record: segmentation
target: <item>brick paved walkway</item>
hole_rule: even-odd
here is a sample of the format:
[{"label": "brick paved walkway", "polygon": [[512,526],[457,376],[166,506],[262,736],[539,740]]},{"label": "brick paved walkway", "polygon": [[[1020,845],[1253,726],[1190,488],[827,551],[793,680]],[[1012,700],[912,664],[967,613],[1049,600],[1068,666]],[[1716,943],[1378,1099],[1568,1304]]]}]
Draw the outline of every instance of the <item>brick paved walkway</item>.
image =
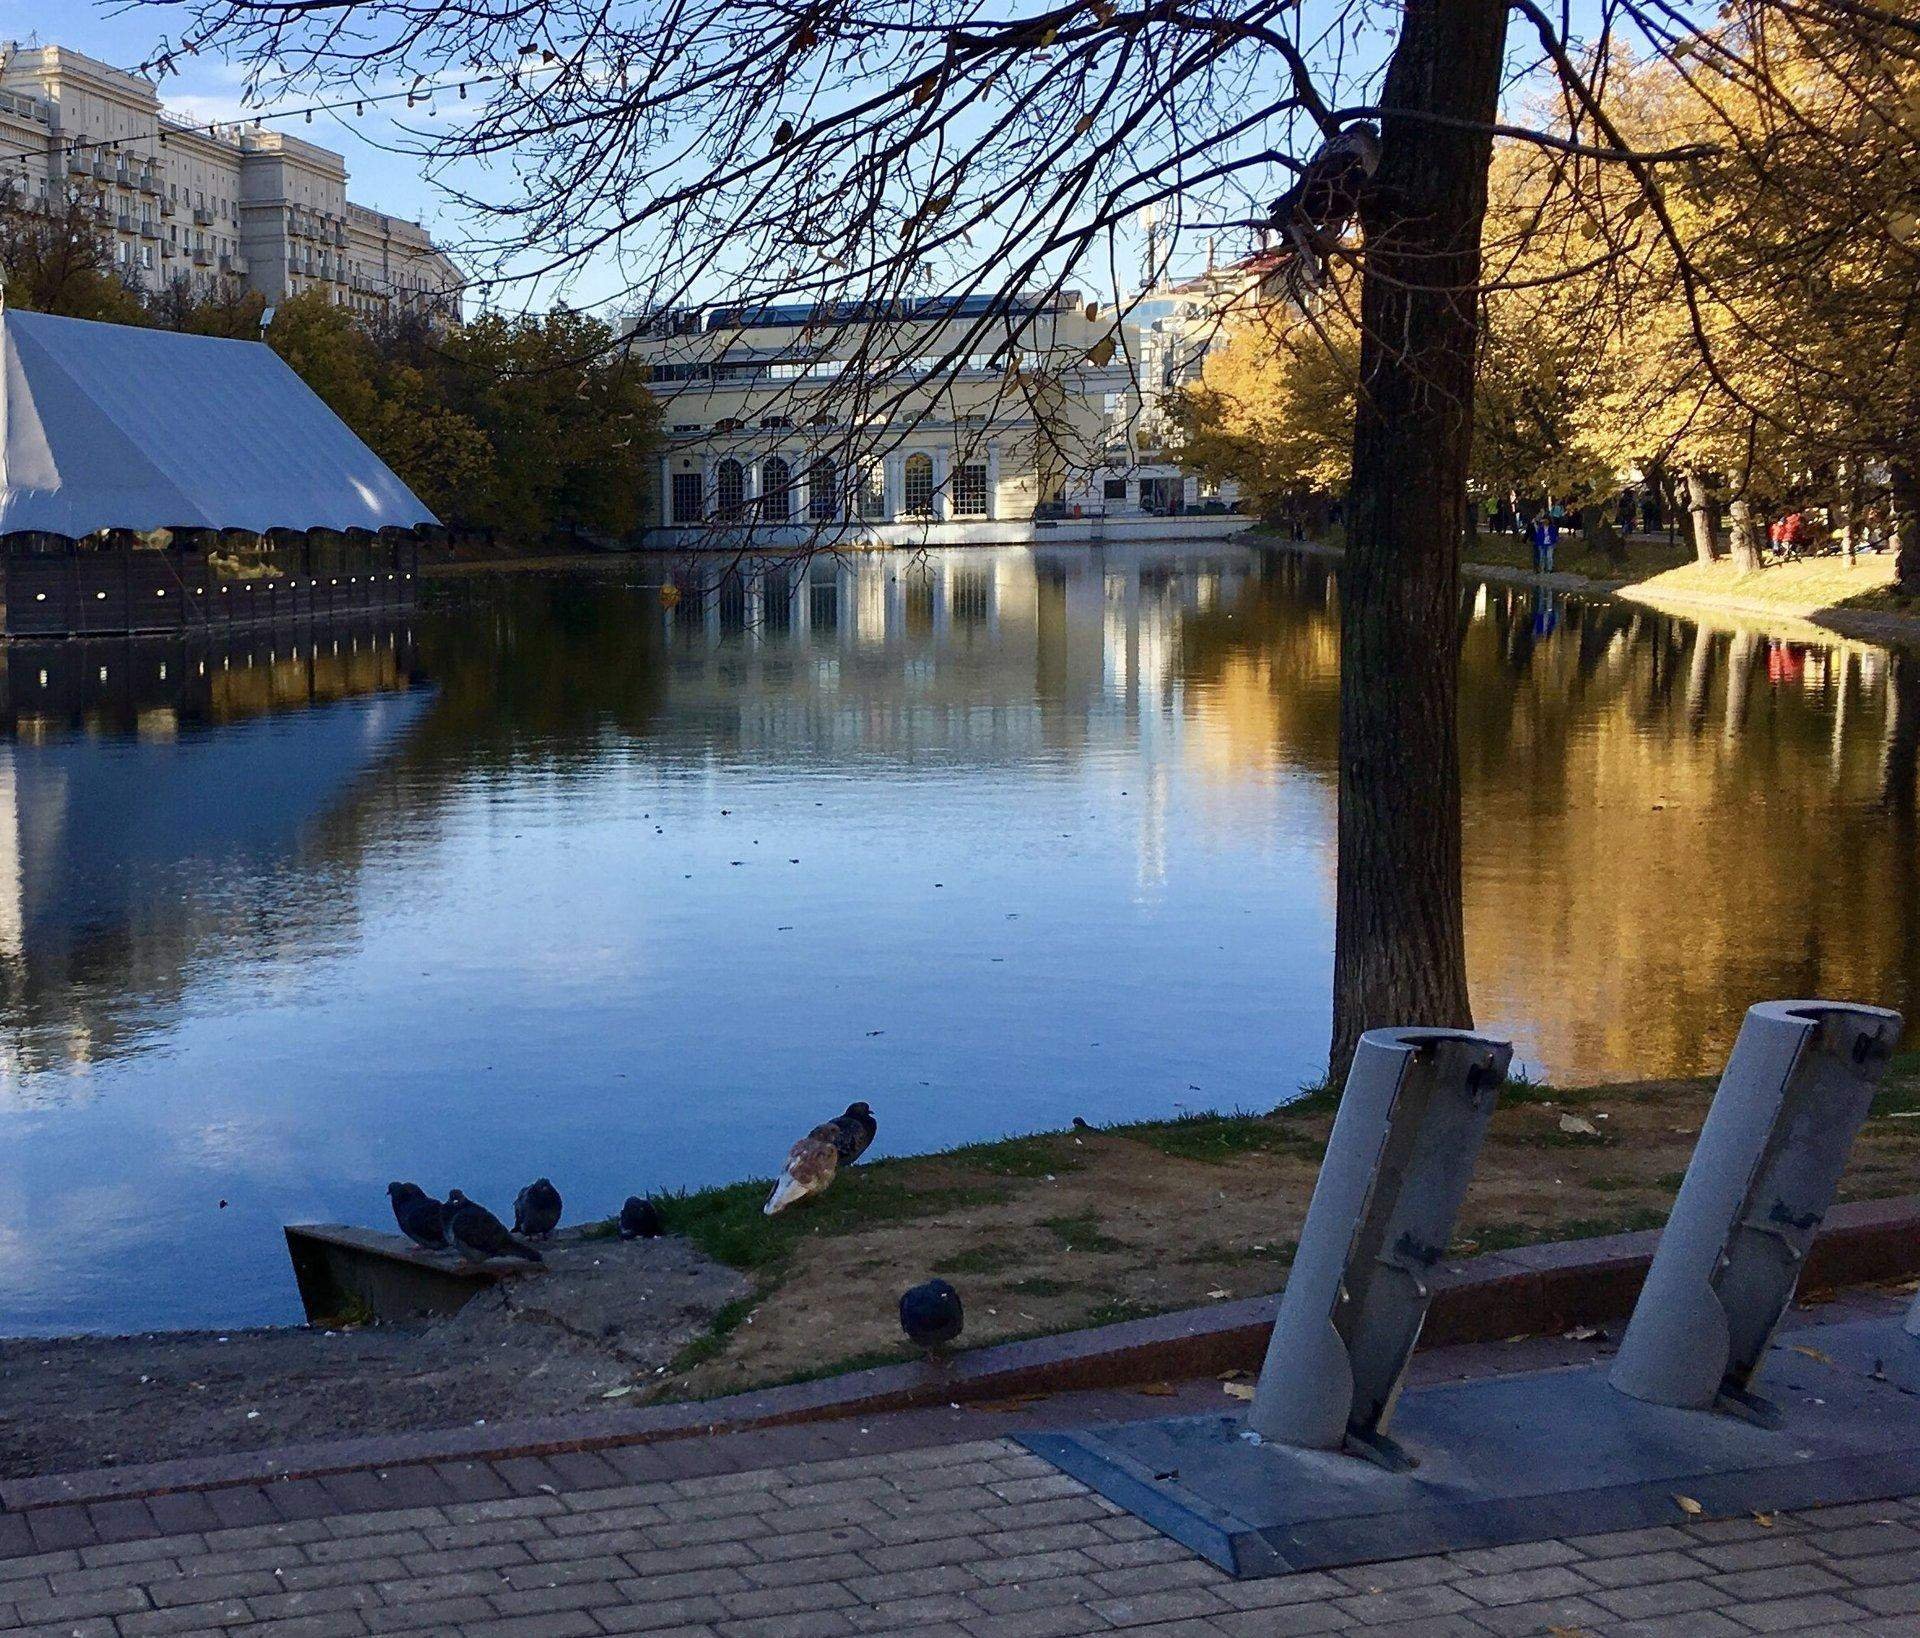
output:
[{"label": "brick paved walkway", "polygon": [[[1212,1379],[1165,1392],[1060,1395],[1036,1405],[940,1410],[581,1453],[357,1470],[319,1477],[0,1514],[0,1631],[99,1638],[266,1631],[283,1638],[416,1632],[499,1638],[651,1633],[667,1638],[783,1638],[890,1632],[926,1638],[1059,1638],[1116,1631],[1159,1638],[1247,1638],[1357,1630],[1373,1635],[1589,1634],[1596,1638],[1794,1633],[1920,1634],[1920,1496],[1794,1515],[1670,1526],[1237,1583],[1020,1449],[1007,1430],[1220,1406],[1220,1384]],[[1577,1350],[1549,1341],[1424,1352],[1415,1373],[1428,1380],[1556,1363]]]},{"label": "brick paved walkway", "polygon": [[1698,1523],[1237,1583],[1003,1439],[681,1479],[568,1487],[543,1481],[528,1494],[220,1526],[217,1492],[169,1499],[206,1527],[39,1552],[0,1562],[0,1630],[94,1638],[268,1630],[282,1638],[412,1632],[457,1633],[469,1638],[546,1638],[644,1632],[679,1638],[812,1638],[816,1635],[910,1633],[925,1638],[1050,1638],[1118,1630],[1161,1638],[1243,1638],[1353,1630],[1434,1638],[1578,1631],[1611,1638],[1753,1633],[1920,1633],[1920,1497],[1754,1521]]}]

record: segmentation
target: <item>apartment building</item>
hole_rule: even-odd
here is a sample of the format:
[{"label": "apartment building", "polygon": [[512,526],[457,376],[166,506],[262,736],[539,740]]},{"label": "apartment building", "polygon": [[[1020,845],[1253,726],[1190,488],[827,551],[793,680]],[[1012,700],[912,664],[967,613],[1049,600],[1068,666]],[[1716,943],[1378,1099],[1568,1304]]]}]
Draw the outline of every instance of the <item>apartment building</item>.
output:
[{"label": "apartment building", "polygon": [[647,363],[669,441],[661,460],[653,544],[689,545],[805,534],[870,545],[1105,538],[1130,522],[1151,522],[1127,429],[1139,406],[1134,373],[1139,338],[1113,314],[1070,290],[1054,296],[975,295],[872,304],[725,305],[661,314],[630,328],[631,354]]},{"label": "apartment building", "polygon": [[348,202],[345,159],[330,149],[260,125],[195,126],[167,114],[152,82],[65,48],[14,48],[0,62],[0,174],[30,207],[50,208],[76,195],[86,201],[111,239],[120,272],[132,283],[151,292],[178,278],[199,286],[224,276],[239,279],[274,303],[312,288],[367,315],[414,309],[439,320],[459,317],[459,272],[421,226]]}]

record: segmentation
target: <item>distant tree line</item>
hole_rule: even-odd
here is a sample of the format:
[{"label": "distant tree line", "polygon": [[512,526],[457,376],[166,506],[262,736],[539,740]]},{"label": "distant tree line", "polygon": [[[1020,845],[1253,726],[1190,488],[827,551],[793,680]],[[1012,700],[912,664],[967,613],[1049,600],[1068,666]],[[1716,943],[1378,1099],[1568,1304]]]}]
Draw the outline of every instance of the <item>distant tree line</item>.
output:
[{"label": "distant tree line", "polygon": [[[1808,507],[1826,514],[1837,545],[1890,544],[1902,588],[1920,594],[1920,27],[1910,16],[1868,6],[1731,6],[1684,50],[1638,59],[1620,48],[1593,65],[1591,107],[1564,103],[1540,112],[1564,146],[1500,140],[1490,165],[1469,474],[1483,494],[1600,509],[1633,473],[1659,489],[1703,562],[1727,556],[1743,571],[1762,567],[1767,518]],[[1276,517],[1348,485],[1362,323],[1357,269],[1342,269],[1307,305],[1249,286],[1176,413],[1184,456],[1209,475],[1239,478],[1252,503]],[[1655,210],[1631,167],[1594,164],[1575,149],[1596,127],[1608,141],[1688,156],[1671,169]]]},{"label": "distant tree line", "polygon": [[279,303],[263,333],[266,299],[230,276],[197,285],[183,274],[148,292],[122,277],[90,201],[75,193],[40,211],[0,203],[0,258],[7,305],[78,318],[267,342],[454,532],[533,544],[564,538],[622,538],[640,528],[661,426],[657,403],[644,385],[645,367],[627,357],[611,325],[561,304],[543,315],[484,314],[462,325],[434,327],[422,313],[361,316],[313,289]]}]

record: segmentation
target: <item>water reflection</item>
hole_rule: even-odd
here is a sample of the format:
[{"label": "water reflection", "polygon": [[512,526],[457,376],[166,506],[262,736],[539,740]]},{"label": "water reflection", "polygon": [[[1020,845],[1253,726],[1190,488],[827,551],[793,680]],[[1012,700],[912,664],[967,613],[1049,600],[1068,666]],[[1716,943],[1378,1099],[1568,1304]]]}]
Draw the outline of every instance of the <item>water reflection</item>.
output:
[{"label": "water reflection", "polygon": [[[292,1314],[276,1228],[289,1217],[375,1217],[391,1174],[507,1200],[535,1153],[581,1208],[610,1207],[632,1189],[763,1170],[815,1110],[864,1094],[883,1107],[882,1147],[915,1149],[1039,1125],[1276,1102],[1320,1068],[1328,1025],[1339,588],[1323,561],[1227,545],[1211,551],[969,552],[726,568],[655,561],[590,576],[490,576],[440,584],[413,629],[219,653],[161,645],[8,650],[0,754],[0,1330],[233,1322]],[[1914,988],[1920,661],[1856,644],[1804,646],[1605,604],[1482,585],[1461,601],[1468,942],[1478,1013],[1556,1078],[1702,1071],[1720,1061],[1747,1000],[1824,992],[1908,1005]]]}]

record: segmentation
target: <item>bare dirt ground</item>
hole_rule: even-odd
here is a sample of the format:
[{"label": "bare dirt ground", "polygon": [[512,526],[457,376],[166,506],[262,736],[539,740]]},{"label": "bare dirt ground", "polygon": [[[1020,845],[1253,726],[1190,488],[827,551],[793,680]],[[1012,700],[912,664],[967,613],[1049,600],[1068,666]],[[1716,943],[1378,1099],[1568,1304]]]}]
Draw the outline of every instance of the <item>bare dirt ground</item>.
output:
[{"label": "bare dirt ground", "polygon": [[550,1249],[547,1269],[492,1287],[451,1319],[418,1325],[361,1327],[333,1332],[294,1328],[0,1342],[0,1474],[9,1477],[251,1449],[379,1432],[423,1430],[632,1402],[691,1341],[708,1332],[718,1310],[749,1288],[746,1280],[677,1238],[642,1242],[574,1241]]},{"label": "bare dirt ground", "polygon": [[[722,1316],[726,1326],[663,1391],[702,1397],[909,1355],[896,1323],[898,1293],[935,1273],[960,1289],[966,1306],[965,1345],[977,1345],[1275,1291],[1283,1285],[1332,1115],[1318,1111],[1056,1134],[854,1171],[834,1191],[872,1191],[877,1209],[867,1214],[829,1195],[788,1215],[822,1214],[818,1228],[796,1227],[789,1256],[765,1273],[758,1301]],[[1660,1226],[1678,1186],[1714,1088],[1711,1081],[1660,1081],[1569,1092],[1510,1088],[1497,1112],[1460,1220],[1456,1254]],[[1908,1055],[1855,1146],[1842,1197],[1875,1198],[1920,1191],[1920,1121],[1906,1117],[1920,1102],[1920,1057]]]}]

